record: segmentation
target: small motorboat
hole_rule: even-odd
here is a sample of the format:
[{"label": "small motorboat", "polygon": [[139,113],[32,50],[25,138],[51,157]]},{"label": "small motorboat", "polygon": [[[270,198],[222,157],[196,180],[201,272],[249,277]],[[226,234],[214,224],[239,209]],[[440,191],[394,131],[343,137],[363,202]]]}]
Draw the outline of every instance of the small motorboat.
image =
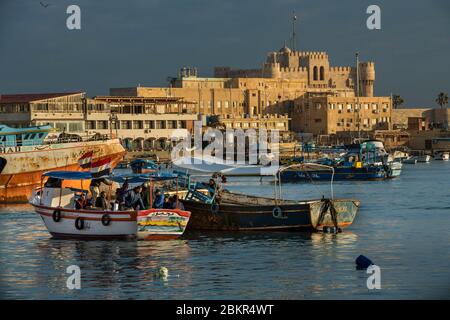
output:
[{"label": "small motorboat", "polygon": [[431,156],[429,155],[424,154],[417,156],[417,162],[424,163],[429,163],[431,159]]},{"label": "small motorboat", "polygon": [[[30,203],[41,217],[50,234],[55,238],[107,239],[125,239],[130,238],[148,240],[157,240],[177,238],[183,234],[189,221],[190,212],[178,208],[178,202],[176,209],[162,209],[150,208],[142,210],[126,209],[119,209],[117,204],[111,202],[111,208],[106,210],[88,205],[77,209],[76,200],[77,195],[87,197],[88,191],[83,188],[83,181],[93,179],[91,172],[61,171],[54,171],[43,174],[43,179],[48,178],[47,182],[40,188],[34,190]],[[126,176],[108,176],[107,178],[119,183],[126,181],[130,184],[150,183],[150,191],[153,181],[177,179],[177,176],[161,175],[130,175]],[[63,188],[63,180],[80,180],[81,189]]]},{"label": "small motorboat", "polygon": [[[218,187],[209,190],[208,194],[198,192],[197,188],[205,185],[197,183],[193,184],[189,183],[189,190],[182,201],[185,208],[191,212],[191,219],[187,229],[233,231],[271,231],[308,229],[313,230],[324,230],[329,227],[337,231],[352,224],[360,207],[360,201],[355,199],[334,199],[333,190],[331,186],[331,197],[300,201],[280,199],[282,192],[281,187],[280,174],[293,166],[302,167],[308,167],[312,164],[295,164],[280,169],[275,177],[275,198],[270,198],[243,194],[222,190]],[[332,167],[328,167],[330,171],[334,172]],[[314,166],[324,166],[315,164]]]},{"label": "small motorboat", "polygon": [[450,157],[450,153],[448,152],[444,152],[440,151],[442,152],[436,152],[434,156],[434,160],[438,160],[449,161]]},{"label": "small motorboat", "polygon": [[159,167],[154,161],[145,159],[134,159],[136,160],[132,160],[129,164],[131,168],[133,173],[139,174],[146,173],[153,173],[158,171]]}]

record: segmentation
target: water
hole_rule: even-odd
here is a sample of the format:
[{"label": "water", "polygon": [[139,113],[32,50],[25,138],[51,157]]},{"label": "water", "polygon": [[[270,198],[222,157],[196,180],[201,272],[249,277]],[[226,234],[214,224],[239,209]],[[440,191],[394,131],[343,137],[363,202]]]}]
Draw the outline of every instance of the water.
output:
[{"label": "water", "polygon": [[[357,197],[363,202],[354,225],[337,235],[307,232],[245,233],[191,233],[181,240],[154,242],[116,241],[82,241],[52,240],[39,217],[27,205],[0,207],[0,297],[11,299],[207,299],[395,299],[450,298],[450,162],[435,162],[428,164],[406,165],[400,179],[377,182],[335,182],[335,197]],[[369,290],[366,285],[368,273],[355,270],[354,261],[359,254],[365,254],[381,268],[381,290]],[[320,195],[317,189],[329,194],[329,184],[284,184],[282,189],[287,199],[315,198]],[[273,195],[273,185],[255,180],[250,182],[236,181],[229,182],[229,188],[254,194]],[[68,290],[66,267],[77,264],[81,269],[81,290]],[[169,268],[169,277],[165,280],[153,277],[160,265]]]}]

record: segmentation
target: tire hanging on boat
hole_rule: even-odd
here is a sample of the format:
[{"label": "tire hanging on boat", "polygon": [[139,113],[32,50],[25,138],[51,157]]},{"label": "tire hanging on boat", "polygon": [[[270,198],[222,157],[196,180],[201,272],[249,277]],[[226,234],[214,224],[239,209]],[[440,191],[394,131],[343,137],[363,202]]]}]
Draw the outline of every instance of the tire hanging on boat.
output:
[{"label": "tire hanging on boat", "polygon": [[84,229],[84,219],[81,218],[81,217],[77,217],[79,218],[76,218],[75,222],[75,226],[77,230],[81,230]]},{"label": "tire hanging on boat", "polygon": [[55,209],[52,215],[52,217],[54,222],[59,222],[61,219],[61,211],[59,209]]},{"label": "tire hanging on boat", "polygon": [[278,206],[277,206],[273,208],[272,214],[274,218],[281,219],[286,218],[288,217],[284,215],[282,209]]},{"label": "tire hanging on boat", "polygon": [[103,226],[107,226],[110,225],[111,221],[111,218],[109,214],[104,214],[101,219],[102,224]]}]

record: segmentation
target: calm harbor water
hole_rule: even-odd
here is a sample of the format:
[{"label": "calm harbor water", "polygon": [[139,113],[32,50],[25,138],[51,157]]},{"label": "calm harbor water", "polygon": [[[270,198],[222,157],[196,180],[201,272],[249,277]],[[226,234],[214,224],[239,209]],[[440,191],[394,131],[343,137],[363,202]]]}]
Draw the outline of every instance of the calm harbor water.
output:
[{"label": "calm harbor water", "polygon": [[[28,205],[0,207],[0,297],[4,299],[260,299],[395,299],[450,298],[450,163],[436,161],[429,164],[405,165],[401,178],[389,181],[373,182],[335,182],[335,197],[358,197],[362,202],[359,214],[353,225],[338,235],[306,232],[248,233],[190,233],[180,240],[152,242],[118,241],[76,241],[51,239],[41,220]],[[283,184],[285,198],[294,199],[316,198],[321,195],[318,190],[329,195],[329,184]],[[381,268],[381,290],[370,290],[366,288],[367,273],[355,269],[354,259],[362,253]],[[230,181],[227,188],[252,194],[273,195],[273,186],[270,182]],[[68,290],[66,267],[77,264],[81,269],[81,290]],[[154,273],[160,265],[169,268],[169,278],[165,280],[155,278]]]}]

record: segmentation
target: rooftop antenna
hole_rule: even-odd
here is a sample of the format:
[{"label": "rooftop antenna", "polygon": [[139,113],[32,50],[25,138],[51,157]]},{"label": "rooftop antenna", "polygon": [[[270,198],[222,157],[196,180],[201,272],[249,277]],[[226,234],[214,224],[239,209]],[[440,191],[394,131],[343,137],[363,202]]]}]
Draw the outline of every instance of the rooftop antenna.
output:
[{"label": "rooftop antenna", "polygon": [[292,23],[292,50],[295,51],[296,51],[296,40],[295,25],[297,18],[296,13],[295,15],[295,10],[293,10]]}]

